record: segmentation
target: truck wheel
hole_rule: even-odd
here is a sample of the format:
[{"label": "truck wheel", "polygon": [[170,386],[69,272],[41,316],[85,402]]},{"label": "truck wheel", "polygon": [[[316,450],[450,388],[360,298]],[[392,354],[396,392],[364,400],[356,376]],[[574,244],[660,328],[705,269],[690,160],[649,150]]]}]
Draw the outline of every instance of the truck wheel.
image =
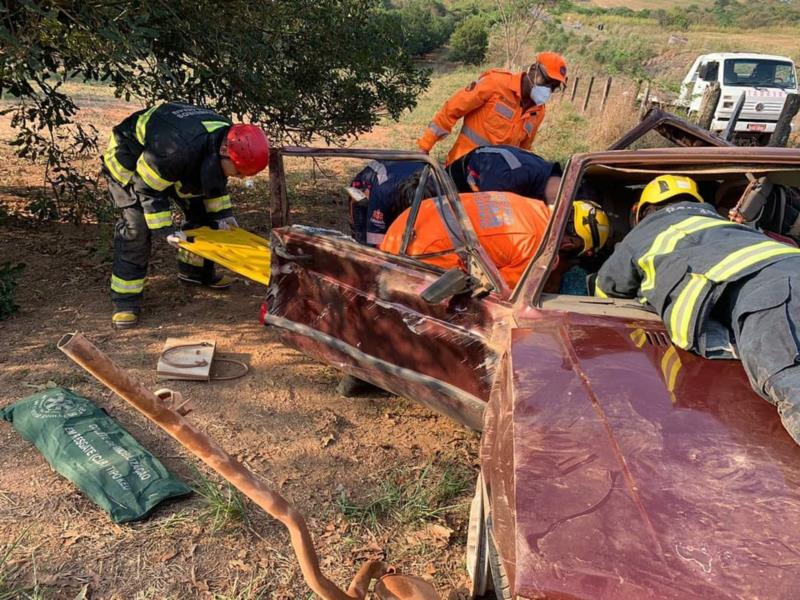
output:
[{"label": "truck wheel", "polygon": [[497,600],[512,600],[512,592],[510,587],[510,583],[507,576],[500,557],[496,549],[493,539],[491,523],[491,515],[488,516],[487,523],[488,558],[495,595]]}]

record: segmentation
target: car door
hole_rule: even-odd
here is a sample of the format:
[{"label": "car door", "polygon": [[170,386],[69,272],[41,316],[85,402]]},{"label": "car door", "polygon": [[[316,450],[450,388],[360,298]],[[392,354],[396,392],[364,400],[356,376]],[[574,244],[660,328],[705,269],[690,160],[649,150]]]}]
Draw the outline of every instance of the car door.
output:
[{"label": "car door", "polygon": [[[279,329],[283,342],[321,361],[392,392],[416,400],[472,428],[481,429],[482,415],[498,362],[498,338],[507,329],[499,325],[510,318],[509,291],[479,248],[470,257],[474,283],[481,279],[489,283],[481,294],[471,290],[428,303],[421,294],[442,278],[443,271],[408,257],[390,255],[334,232],[296,225],[272,230],[272,277],[267,298],[265,324]],[[447,223],[455,238],[478,244],[464,213]],[[350,155],[361,156],[364,152],[350,151]],[[405,153],[419,160],[419,154]],[[458,197],[453,188],[450,197]]]}]

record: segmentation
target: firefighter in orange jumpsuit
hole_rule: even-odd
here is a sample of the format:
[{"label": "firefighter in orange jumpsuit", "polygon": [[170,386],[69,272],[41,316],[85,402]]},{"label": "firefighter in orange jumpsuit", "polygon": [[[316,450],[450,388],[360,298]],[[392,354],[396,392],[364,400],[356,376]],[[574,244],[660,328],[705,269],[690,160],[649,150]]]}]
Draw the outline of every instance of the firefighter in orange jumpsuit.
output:
[{"label": "firefighter in orange jumpsuit", "polygon": [[463,118],[463,124],[456,140],[446,159],[447,166],[477,147],[504,144],[530,149],[545,114],[545,104],[553,91],[565,87],[567,79],[567,66],[562,56],[553,52],[542,52],[537,55],[536,60],[527,71],[520,73],[499,69],[493,69],[483,73],[479,79],[450,97],[436,114],[417,142],[423,152],[429,152],[436,143],[448,135],[458,120]]},{"label": "firefighter in orange jumpsuit", "polygon": [[[514,288],[542,242],[552,211],[545,202],[528,198],[509,192],[460,193],[461,203],[475,231],[478,240],[510,288]],[[406,250],[408,256],[448,270],[462,265],[453,248],[452,242],[433,200],[425,200],[420,204],[412,239]],[[573,204],[573,218],[562,240],[561,251],[565,257],[589,255],[599,250],[607,241],[610,230],[608,217],[599,206],[591,202],[576,200]],[[410,210],[406,209],[390,226],[380,247],[382,251],[394,254],[399,253]]]}]

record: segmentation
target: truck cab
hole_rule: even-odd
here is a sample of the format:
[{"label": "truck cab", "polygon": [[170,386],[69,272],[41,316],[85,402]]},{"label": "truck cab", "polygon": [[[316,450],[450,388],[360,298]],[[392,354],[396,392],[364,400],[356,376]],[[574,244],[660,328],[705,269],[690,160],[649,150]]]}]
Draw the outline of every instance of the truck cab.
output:
[{"label": "truck cab", "polygon": [[690,115],[699,112],[705,90],[715,82],[719,83],[721,90],[720,98],[710,130],[718,133],[725,129],[740,96],[745,93],[745,102],[734,132],[737,141],[760,145],[765,144],[774,130],[788,93],[797,93],[797,82],[795,66],[791,59],[782,56],[746,53],[717,53],[698,56],[683,82],[677,104],[687,109]]}]

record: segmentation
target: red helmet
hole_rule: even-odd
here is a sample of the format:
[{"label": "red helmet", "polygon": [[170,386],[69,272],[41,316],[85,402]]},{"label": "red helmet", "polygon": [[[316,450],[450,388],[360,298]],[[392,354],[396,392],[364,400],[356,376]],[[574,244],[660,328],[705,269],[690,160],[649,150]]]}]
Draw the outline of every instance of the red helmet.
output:
[{"label": "red helmet", "polygon": [[233,124],[227,134],[227,155],[235,166],[239,174],[245,176],[251,176],[261,171],[267,166],[269,158],[269,141],[263,130],[258,126],[250,124]]}]

